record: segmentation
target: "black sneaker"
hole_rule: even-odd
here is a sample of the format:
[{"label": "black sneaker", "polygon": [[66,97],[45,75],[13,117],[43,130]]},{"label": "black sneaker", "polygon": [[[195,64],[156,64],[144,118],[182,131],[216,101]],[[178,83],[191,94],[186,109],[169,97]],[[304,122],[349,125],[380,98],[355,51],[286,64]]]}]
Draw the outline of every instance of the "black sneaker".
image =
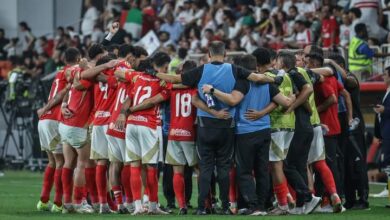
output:
[{"label": "black sneaker", "polygon": [[176,209],[176,207],[174,203],[169,203],[166,208],[171,209]]},{"label": "black sneaker", "polygon": [[207,214],[217,214],[217,210],[214,208],[206,208],[205,211]]},{"label": "black sneaker", "polygon": [[352,210],[370,210],[369,205],[366,203],[356,203],[352,208]]},{"label": "black sneaker", "polygon": [[174,213],[173,212],[168,206],[166,207],[165,207],[161,205],[159,206],[160,210],[161,210],[170,214]]},{"label": "black sneaker", "polygon": [[189,202],[186,204],[187,208],[188,209],[193,209],[193,207]]},{"label": "black sneaker", "polygon": [[187,215],[188,213],[188,212],[187,208],[180,208],[179,213],[178,211],[178,215]]},{"label": "black sneaker", "polygon": [[218,210],[216,214],[221,215],[233,215],[232,211],[228,208],[226,209],[222,209]]},{"label": "black sneaker", "polygon": [[345,202],[343,206],[347,209],[352,209],[354,205],[354,203],[350,202],[346,202],[346,204]]},{"label": "black sneaker", "polygon": [[207,210],[198,209],[194,212],[194,215],[207,215],[209,214],[205,211]]}]

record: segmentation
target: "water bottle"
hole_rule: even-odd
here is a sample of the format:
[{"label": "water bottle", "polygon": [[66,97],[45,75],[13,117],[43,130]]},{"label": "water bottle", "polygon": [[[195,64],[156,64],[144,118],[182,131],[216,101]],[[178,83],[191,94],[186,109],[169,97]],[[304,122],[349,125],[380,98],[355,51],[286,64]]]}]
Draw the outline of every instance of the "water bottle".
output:
[{"label": "water bottle", "polygon": [[360,119],[356,117],[356,118],[353,119],[349,128],[349,131],[351,131],[355,130],[358,126],[360,122]]},{"label": "water bottle", "polygon": [[206,99],[206,103],[209,108],[213,108],[215,107],[215,103],[213,98],[211,94],[205,93],[204,95]]}]

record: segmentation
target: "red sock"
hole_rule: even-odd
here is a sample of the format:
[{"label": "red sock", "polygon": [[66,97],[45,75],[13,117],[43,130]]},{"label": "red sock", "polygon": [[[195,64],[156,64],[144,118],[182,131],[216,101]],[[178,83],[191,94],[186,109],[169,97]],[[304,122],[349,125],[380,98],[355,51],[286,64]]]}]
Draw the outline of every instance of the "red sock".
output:
[{"label": "red sock", "polygon": [[320,161],[318,161],[313,164],[314,169],[321,175],[321,178],[325,186],[327,192],[331,195],[335,193],[337,193],[337,191],[333,175],[331,171],[327,165],[324,159]]},{"label": "red sock", "polygon": [[74,199],[73,199],[75,204],[81,204],[83,198],[84,192],[84,186],[74,186]]},{"label": "red sock", "polygon": [[121,179],[122,187],[125,193],[126,198],[126,202],[129,203],[133,202],[133,197],[131,189],[130,180],[130,174],[131,170],[130,169],[130,165],[126,165],[122,168],[121,175]]},{"label": "red sock", "polygon": [[62,171],[62,179],[61,177],[63,188],[64,198],[64,202],[65,204],[69,204],[72,203],[72,196],[73,180],[72,182],[73,176],[73,169],[65,168],[63,168]]},{"label": "red sock", "polygon": [[55,168],[48,166],[47,165],[44,174],[44,176],[42,185],[42,189],[40,199],[42,202],[46,203],[48,202],[50,198],[50,193],[53,185],[54,179]]},{"label": "red sock", "polygon": [[123,204],[122,191],[121,186],[117,185],[118,186],[112,186],[112,190],[114,194],[115,200],[117,204]]},{"label": "red sock", "polygon": [[141,178],[141,167],[132,167],[130,168],[131,172],[130,179],[131,188],[133,196],[133,200],[141,200],[142,181]]},{"label": "red sock", "polygon": [[83,199],[87,200],[88,194],[88,189],[86,185],[84,186],[83,187],[83,194],[82,195]]},{"label": "red sock", "polygon": [[157,172],[157,168],[152,167],[148,167],[147,172],[147,183],[149,191],[149,201],[152,202],[158,202],[158,187]]},{"label": "red sock", "polygon": [[232,202],[236,202],[237,200],[237,196],[236,198],[237,193],[236,179],[236,170],[235,168],[231,168],[229,174],[229,180],[230,184],[229,189],[229,201]]},{"label": "red sock", "polygon": [[278,202],[280,206],[284,206],[287,205],[287,195],[288,191],[287,182],[285,179],[281,184],[274,185],[274,191],[276,195]]},{"label": "red sock", "polygon": [[107,166],[105,165],[97,165],[96,168],[96,182],[99,199],[100,204],[104,204],[107,203]]},{"label": "red sock", "polygon": [[117,206],[114,201],[113,201],[111,196],[111,192],[107,192],[106,196],[107,202],[111,210],[116,211],[117,211]]},{"label": "red sock", "polygon": [[97,190],[96,181],[96,168],[94,167],[90,167],[92,168],[85,168],[86,187],[87,187],[92,204],[100,203],[99,202]]},{"label": "red sock", "polygon": [[62,201],[63,191],[61,178],[62,174],[62,168],[60,168],[55,170],[54,179],[55,190],[54,203],[55,204],[58,206],[62,206]]},{"label": "red sock", "polygon": [[176,173],[175,171],[173,178],[173,187],[176,198],[178,202],[179,208],[186,208],[185,191],[185,186],[184,177],[182,173]]},{"label": "red sock", "polygon": [[292,186],[288,184],[288,188],[289,192],[293,198],[295,201],[296,199],[296,191],[291,187]]}]

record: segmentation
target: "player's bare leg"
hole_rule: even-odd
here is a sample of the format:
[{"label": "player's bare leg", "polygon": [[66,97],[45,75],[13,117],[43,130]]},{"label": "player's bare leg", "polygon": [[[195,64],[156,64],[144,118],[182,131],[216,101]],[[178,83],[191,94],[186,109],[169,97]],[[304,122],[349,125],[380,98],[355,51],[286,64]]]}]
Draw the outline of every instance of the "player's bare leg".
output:
[{"label": "player's bare leg", "polygon": [[118,208],[118,212],[121,214],[125,214],[129,211],[124,207],[123,202],[122,194],[121,177],[121,172],[123,165],[123,163],[118,161],[111,161],[110,163],[109,174],[109,178],[111,187],[114,194],[116,203]]},{"label": "player's bare leg", "polygon": [[62,175],[62,171],[64,163],[64,158],[63,153],[53,153],[54,158],[55,162],[55,170],[54,177],[55,193],[53,203],[54,203],[51,209],[52,212],[62,212],[62,203],[63,191],[61,177]]},{"label": "player's bare leg", "polygon": [[173,166],[173,173],[174,171],[173,180],[173,188],[175,193],[176,199],[178,202],[179,207],[180,211],[179,210],[179,215],[186,215],[187,213],[187,207],[185,195],[185,191],[184,172],[184,166],[178,165],[180,166]]},{"label": "player's bare leg", "polygon": [[131,161],[131,166],[130,170],[131,170],[130,180],[131,188],[133,195],[133,199],[135,207],[135,211],[131,214],[135,215],[139,215],[145,213],[145,211],[142,205],[141,196],[142,187],[141,172],[141,161],[133,161],[132,163]]},{"label": "player's bare leg", "polygon": [[61,177],[63,189],[64,199],[63,213],[75,212],[74,211],[72,204],[72,200],[73,180],[73,174],[75,165],[75,161],[77,157],[76,151],[69,144],[65,143],[64,142],[63,146],[64,164],[62,172],[62,179]]},{"label": "player's bare leg", "polygon": [[53,185],[56,165],[54,157],[52,152],[48,151],[46,151],[48,156],[48,163],[45,169],[43,181],[42,185],[42,189],[41,193],[40,200],[37,205],[37,209],[40,211],[49,211],[50,206],[49,201],[50,197],[50,193]]},{"label": "player's bare leg", "polygon": [[273,183],[274,191],[276,195],[278,203],[278,207],[272,211],[271,210],[270,214],[279,215],[287,214],[288,206],[287,198],[288,190],[287,182],[283,169],[283,161],[272,161],[274,162],[270,162],[271,168],[272,181]]},{"label": "player's bare leg", "polygon": [[98,194],[99,196],[100,210],[100,214],[111,213],[111,211],[108,205],[107,196],[107,172],[108,160],[102,159],[98,160],[97,159],[96,174],[96,181]]},{"label": "player's bare leg", "polygon": [[85,170],[85,169],[90,163],[90,146],[89,144],[85,144],[85,145],[81,147],[76,149],[78,155],[77,160],[77,167],[75,171],[74,180],[74,200],[76,211],[82,213],[93,213],[94,211],[91,206],[82,204],[83,196],[83,191],[86,185]]}]

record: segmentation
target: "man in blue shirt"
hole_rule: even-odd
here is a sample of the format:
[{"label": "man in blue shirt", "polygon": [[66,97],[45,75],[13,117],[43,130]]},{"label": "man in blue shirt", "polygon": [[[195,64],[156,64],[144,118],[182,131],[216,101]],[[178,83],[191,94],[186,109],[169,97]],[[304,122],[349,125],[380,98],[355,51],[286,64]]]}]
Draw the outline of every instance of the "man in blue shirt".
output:
[{"label": "man in blue shirt", "polygon": [[[274,102],[288,108],[294,100],[294,97],[288,98],[283,95],[275,85],[271,84],[258,84],[250,82],[248,93],[244,96],[240,91],[234,90],[230,93],[223,92],[207,84],[202,87],[204,93],[209,93],[214,90],[213,94],[219,100],[231,106],[237,106],[235,118],[237,123],[236,126],[236,135],[235,158],[237,170],[237,179],[240,191],[244,200],[247,204],[248,208],[244,214],[253,215],[266,215],[265,201],[269,186],[268,172],[269,150],[271,141],[270,118],[268,113],[278,106],[272,102]],[[252,55],[246,55],[235,60],[236,65],[244,66],[249,70],[256,71],[256,58]],[[257,193],[259,190],[264,191],[262,198],[258,198]],[[253,182],[253,170],[258,183]],[[264,57],[268,61],[268,65],[270,62],[270,58]]]},{"label": "man in blue shirt", "polygon": [[170,39],[172,42],[176,43],[179,41],[180,35],[181,35],[183,31],[183,27],[179,22],[175,21],[173,16],[172,13],[167,13],[166,18],[166,23],[165,23],[160,27],[160,31],[164,31],[169,33]]}]

